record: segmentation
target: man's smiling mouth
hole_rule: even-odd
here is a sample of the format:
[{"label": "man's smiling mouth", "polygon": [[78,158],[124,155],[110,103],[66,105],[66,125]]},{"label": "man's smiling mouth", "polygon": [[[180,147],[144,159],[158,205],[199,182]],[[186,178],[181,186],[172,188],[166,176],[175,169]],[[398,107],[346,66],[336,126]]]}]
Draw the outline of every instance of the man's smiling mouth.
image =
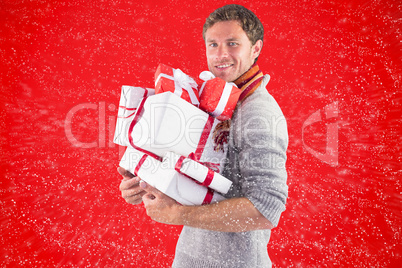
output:
[{"label": "man's smiling mouth", "polygon": [[221,68],[225,68],[233,66],[233,64],[220,64],[222,65],[217,65],[216,68],[221,69]]}]

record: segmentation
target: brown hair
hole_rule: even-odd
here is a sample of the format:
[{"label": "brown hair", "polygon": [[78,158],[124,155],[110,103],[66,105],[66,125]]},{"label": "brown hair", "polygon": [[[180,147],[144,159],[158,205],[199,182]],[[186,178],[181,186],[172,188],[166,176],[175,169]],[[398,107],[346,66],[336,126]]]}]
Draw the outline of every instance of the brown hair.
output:
[{"label": "brown hair", "polygon": [[230,4],[217,9],[209,15],[203,27],[203,38],[205,41],[205,34],[208,29],[218,22],[236,20],[234,21],[239,21],[240,25],[247,35],[253,46],[258,40],[263,41],[264,31],[263,25],[256,15],[251,11],[244,7],[240,5]]}]

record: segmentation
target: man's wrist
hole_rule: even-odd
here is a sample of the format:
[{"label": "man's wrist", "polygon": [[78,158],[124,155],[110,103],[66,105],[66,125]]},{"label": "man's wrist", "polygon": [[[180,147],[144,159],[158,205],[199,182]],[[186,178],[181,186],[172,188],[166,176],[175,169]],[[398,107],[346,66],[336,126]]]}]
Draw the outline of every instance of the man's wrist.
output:
[{"label": "man's wrist", "polygon": [[187,225],[186,214],[188,214],[188,210],[189,206],[183,206],[185,205],[176,204],[178,205],[174,207],[174,211],[173,212],[175,216],[174,222],[175,220],[175,225]]}]

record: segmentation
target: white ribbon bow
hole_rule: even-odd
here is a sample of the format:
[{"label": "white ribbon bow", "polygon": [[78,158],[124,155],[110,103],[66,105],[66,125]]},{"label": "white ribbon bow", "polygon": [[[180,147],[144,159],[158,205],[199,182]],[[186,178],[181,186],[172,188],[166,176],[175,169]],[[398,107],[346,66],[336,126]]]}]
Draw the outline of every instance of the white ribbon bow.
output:
[{"label": "white ribbon bow", "polygon": [[193,89],[194,88],[196,89],[198,86],[194,79],[189,76],[183,72],[179,69],[173,69],[173,73],[175,84],[175,89],[181,91],[181,89],[185,89],[188,93],[191,101],[193,105],[199,105],[199,102],[197,97]]},{"label": "white ribbon bow", "polygon": [[162,73],[159,74],[155,82],[155,87],[161,77],[164,77],[168,79],[173,80],[175,85],[175,89],[174,94],[181,96],[183,91],[183,89],[187,91],[189,95],[191,103],[195,105],[199,105],[199,102],[195,92],[194,92],[193,88],[197,88],[198,84],[194,81],[195,80],[183,72],[179,69],[176,69],[172,68],[173,70],[173,76],[172,76]]}]

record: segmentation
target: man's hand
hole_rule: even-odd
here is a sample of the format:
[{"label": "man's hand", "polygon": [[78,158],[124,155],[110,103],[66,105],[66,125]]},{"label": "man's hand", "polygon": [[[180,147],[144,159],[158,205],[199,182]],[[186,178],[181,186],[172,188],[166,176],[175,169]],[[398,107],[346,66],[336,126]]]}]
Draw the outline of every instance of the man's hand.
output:
[{"label": "man's hand", "polygon": [[196,206],[183,206],[179,204],[174,200],[127,171],[119,167],[118,170],[123,177],[120,187],[122,193],[122,197],[130,204],[139,204],[143,202],[149,217],[153,220],[161,223],[177,225],[186,225],[192,227],[224,232],[242,232],[263,229],[270,229],[274,227],[254,206],[247,198],[234,198],[208,205]]},{"label": "man's hand", "polygon": [[147,193],[139,186],[140,178],[135,176],[128,171],[118,166],[118,170],[119,174],[123,176],[123,179],[120,184],[119,188],[121,192],[122,197],[124,198],[127,203],[134,204],[140,204],[142,201],[142,196]]},{"label": "man's hand", "polygon": [[161,223],[170,224],[180,224],[178,217],[177,211],[178,212],[177,208],[181,206],[176,201],[145,182],[141,180],[140,184],[141,188],[147,192],[142,198],[148,216],[153,220]]}]

